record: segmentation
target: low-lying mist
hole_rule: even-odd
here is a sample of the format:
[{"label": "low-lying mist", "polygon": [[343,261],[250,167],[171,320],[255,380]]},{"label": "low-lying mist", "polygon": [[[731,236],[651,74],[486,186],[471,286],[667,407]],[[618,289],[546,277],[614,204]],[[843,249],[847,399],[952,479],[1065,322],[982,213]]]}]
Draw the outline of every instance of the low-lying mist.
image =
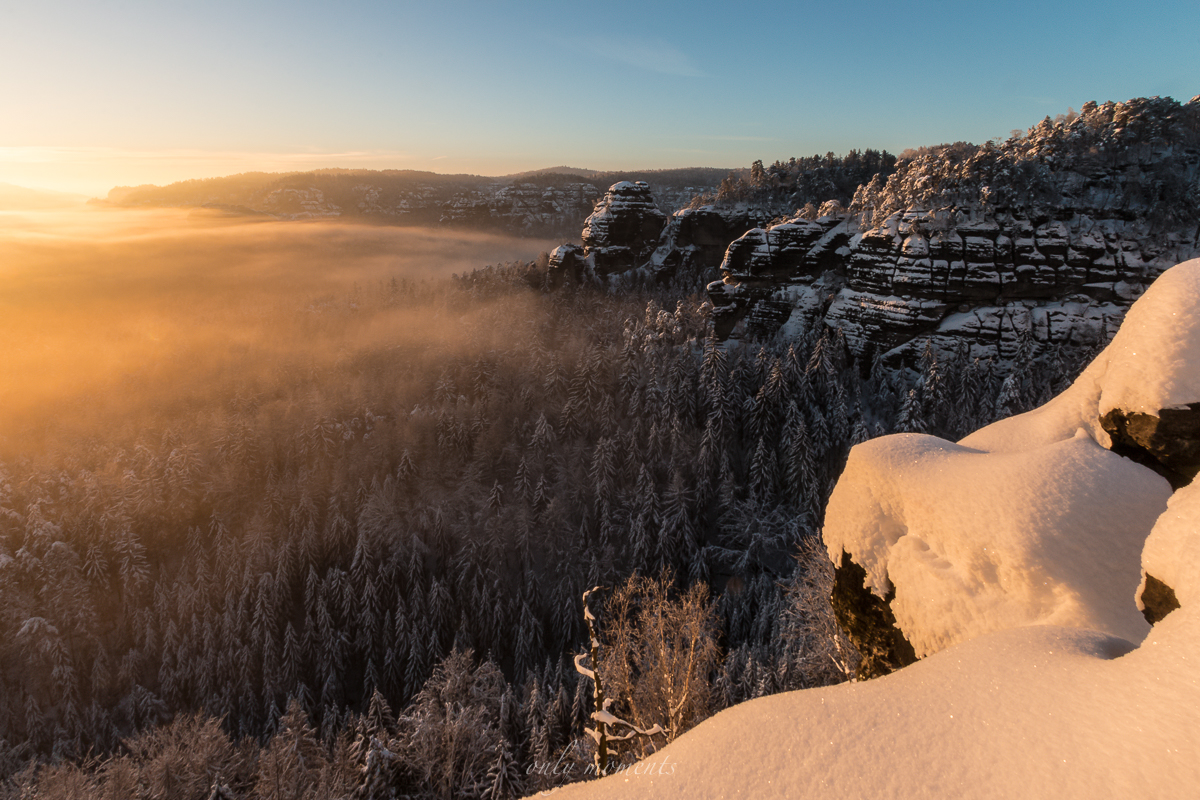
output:
[{"label": "low-lying mist", "polygon": [[[373,392],[403,392],[402,385],[383,386],[368,373],[383,354],[410,377],[430,368],[466,342],[486,347],[478,338],[494,335],[446,304],[447,293],[429,289],[444,278],[492,263],[531,259],[556,243],[494,235],[326,222],[286,222],[229,216],[211,211],[80,209],[0,213],[0,459],[39,457],[97,437],[109,444],[129,445],[146,429],[190,424],[236,398],[294,403],[305,385],[318,382],[329,392],[331,369],[345,372],[331,382],[347,393],[370,385]],[[505,317],[522,314],[509,296]]]}]

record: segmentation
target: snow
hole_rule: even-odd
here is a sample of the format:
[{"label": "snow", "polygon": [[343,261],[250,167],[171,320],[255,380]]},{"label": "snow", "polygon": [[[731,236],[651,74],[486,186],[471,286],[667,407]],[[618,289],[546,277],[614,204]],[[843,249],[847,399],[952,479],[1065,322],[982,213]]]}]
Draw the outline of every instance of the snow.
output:
[{"label": "snow", "polygon": [[1161,410],[1200,400],[1200,353],[1200,316],[1193,312],[1200,293],[1200,259],[1187,262],[1164,272],[1131,308],[1118,334],[1105,352],[1110,361],[1098,407],[1101,415],[1116,408],[1156,415]]},{"label": "snow", "polygon": [[[1174,590],[1177,600],[1184,606],[1200,606],[1200,483],[1194,482],[1175,493],[1169,501],[1168,509],[1158,520],[1146,542],[1142,555],[1143,575],[1150,574]],[[1138,597],[1143,587],[1139,587]]]},{"label": "snow", "polygon": [[1194,665],[1200,657],[1200,616],[1186,607],[1168,616],[1139,649],[1129,654],[1129,643],[1091,631],[1059,627],[1032,627],[998,632],[954,647],[881,679],[761,698],[723,711],[643,762],[656,765],[639,773],[629,769],[601,781],[568,786],[554,794],[562,798],[680,798],[896,798],[919,797],[1002,798],[1193,797],[1200,782],[1200,737],[1196,733],[1200,695]]},{"label": "snow", "polygon": [[[1117,337],[1070,389],[1038,410],[987,427],[956,444],[917,434],[888,437],[857,446],[831,500],[824,533],[832,556],[844,546],[867,568],[870,584],[881,593],[895,583],[893,610],[918,652],[931,656],[877,680],[770,696],[736,706],[710,719],[638,765],[602,780],[562,788],[563,798],[843,798],[1194,797],[1200,778],[1200,482],[1171,495],[1169,485],[1155,474],[1104,449],[1098,417],[1111,407],[1151,412],[1200,399],[1200,262],[1192,260],[1163,274],[1131,311]],[[1172,587],[1182,606],[1150,629],[1135,620],[1139,577],[1147,572]]]},{"label": "snow", "polygon": [[1150,628],[1132,601],[1140,579],[1139,556],[1145,539],[1171,493],[1168,483],[1150,470],[1102,448],[1081,431],[1073,437],[1016,452],[989,452],[914,433],[875,439],[855,448],[828,505],[824,535],[832,559],[838,563],[843,547],[867,572],[869,587],[882,597],[895,585],[891,607],[903,632],[921,657],[984,633],[1023,625],[1048,624],[1092,628],[1138,642]]}]

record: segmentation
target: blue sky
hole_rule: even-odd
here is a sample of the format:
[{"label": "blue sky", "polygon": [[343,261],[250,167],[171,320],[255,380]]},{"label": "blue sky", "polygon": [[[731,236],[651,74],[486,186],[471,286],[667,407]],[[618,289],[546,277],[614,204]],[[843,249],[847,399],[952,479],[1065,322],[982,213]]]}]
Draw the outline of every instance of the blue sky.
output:
[{"label": "blue sky", "polygon": [[343,166],[499,174],[560,164],[602,169],[748,165],[752,161],[869,147],[893,150],[960,139],[983,141],[1091,101],[1166,94],[1183,101],[1200,92],[1200,2],[1158,2],[1135,9],[1127,3],[762,3],[664,2],[545,3],[275,2],[26,2],[0,1],[0,181],[98,193],[117,183],[157,182],[241,171]]}]

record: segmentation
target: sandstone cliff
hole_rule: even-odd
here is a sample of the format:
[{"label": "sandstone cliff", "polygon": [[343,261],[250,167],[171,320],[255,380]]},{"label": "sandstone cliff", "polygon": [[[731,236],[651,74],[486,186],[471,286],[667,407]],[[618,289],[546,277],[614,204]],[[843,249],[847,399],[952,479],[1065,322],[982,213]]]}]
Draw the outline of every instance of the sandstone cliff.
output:
[{"label": "sandstone cliff", "polygon": [[795,314],[842,328],[852,353],[869,359],[879,354],[892,363],[912,363],[931,338],[937,349],[966,350],[970,357],[1010,360],[1022,349],[1034,355],[1057,346],[1092,348],[1110,339],[1128,307],[1166,267],[1200,253],[1200,98],[1182,105],[1168,99],[1086,105],[1079,117],[1044,122],[1003,144],[943,146],[901,161],[892,177],[861,186],[848,213],[826,208],[818,220],[795,218],[769,228],[751,230],[730,245],[721,266],[722,280],[709,285],[718,331],[725,335],[770,335]]}]

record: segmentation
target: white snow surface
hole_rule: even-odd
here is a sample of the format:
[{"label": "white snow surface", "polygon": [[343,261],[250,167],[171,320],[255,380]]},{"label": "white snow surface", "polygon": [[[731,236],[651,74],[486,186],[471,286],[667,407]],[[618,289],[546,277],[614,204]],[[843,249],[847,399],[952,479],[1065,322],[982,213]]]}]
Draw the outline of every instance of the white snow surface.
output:
[{"label": "white snow surface", "polygon": [[1130,309],[1118,333],[1105,351],[1108,362],[1098,410],[1102,415],[1115,408],[1157,415],[1160,410],[1200,401],[1200,316],[1196,312],[1200,291],[1200,258],[1170,268],[1152,283],[1148,290]]},{"label": "white snow surface", "polygon": [[[1200,481],[1196,481],[1178,491],[1170,498],[1167,511],[1159,518],[1146,542],[1142,555],[1143,582],[1147,573],[1171,587],[1181,605],[1195,607],[1200,606]],[[1140,598],[1144,582],[1137,592]]]},{"label": "white snow surface", "polygon": [[[826,518],[831,551],[839,554],[843,544],[868,561],[869,581],[883,591],[895,580],[897,617],[930,657],[878,680],[769,696],[736,706],[713,717],[648,759],[600,781],[574,784],[555,793],[565,798],[999,798],[1196,797],[1200,776],[1200,482],[1175,493],[1154,473],[1104,450],[1097,420],[1103,402],[1152,410],[1199,400],[1200,350],[1194,342],[1200,317],[1200,262],[1192,261],[1165,273],[1134,307],[1115,341],[1067,392],[1036,411],[992,425],[955,444],[916,434],[888,437],[855,447]],[[1173,588],[1182,606],[1149,630],[1133,621],[1139,566]]]},{"label": "white snow surface", "polygon": [[870,441],[855,447],[827,507],[824,537],[832,558],[839,562],[843,548],[866,570],[869,587],[882,597],[895,587],[891,606],[900,628],[921,657],[987,632],[1034,624],[1049,624],[1096,629],[1136,642],[1150,629],[1133,601],[1139,581],[1142,544],[1171,494],[1168,483],[1150,470],[1102,448],[1082,431],[1073,437],[1015,452],[989,452],[919,434],[900,434]]},{"label": "white snow surface", "polygon": [[1128,643],[1090,630],[1042,626],[997,632],[953,647],[891,675],[873,681],[774,695],[735,706],[713,717],[635,767],[600,781],[570,785],[554,794],[563,798],[644,798],[690,800],[709,798],[837,798],[1130,798],[1192,798],[1200,784],[1200,689],[1195,666],[1200,658],[1200,613],[1185,607],[1167,616],[1135,652]]}]

